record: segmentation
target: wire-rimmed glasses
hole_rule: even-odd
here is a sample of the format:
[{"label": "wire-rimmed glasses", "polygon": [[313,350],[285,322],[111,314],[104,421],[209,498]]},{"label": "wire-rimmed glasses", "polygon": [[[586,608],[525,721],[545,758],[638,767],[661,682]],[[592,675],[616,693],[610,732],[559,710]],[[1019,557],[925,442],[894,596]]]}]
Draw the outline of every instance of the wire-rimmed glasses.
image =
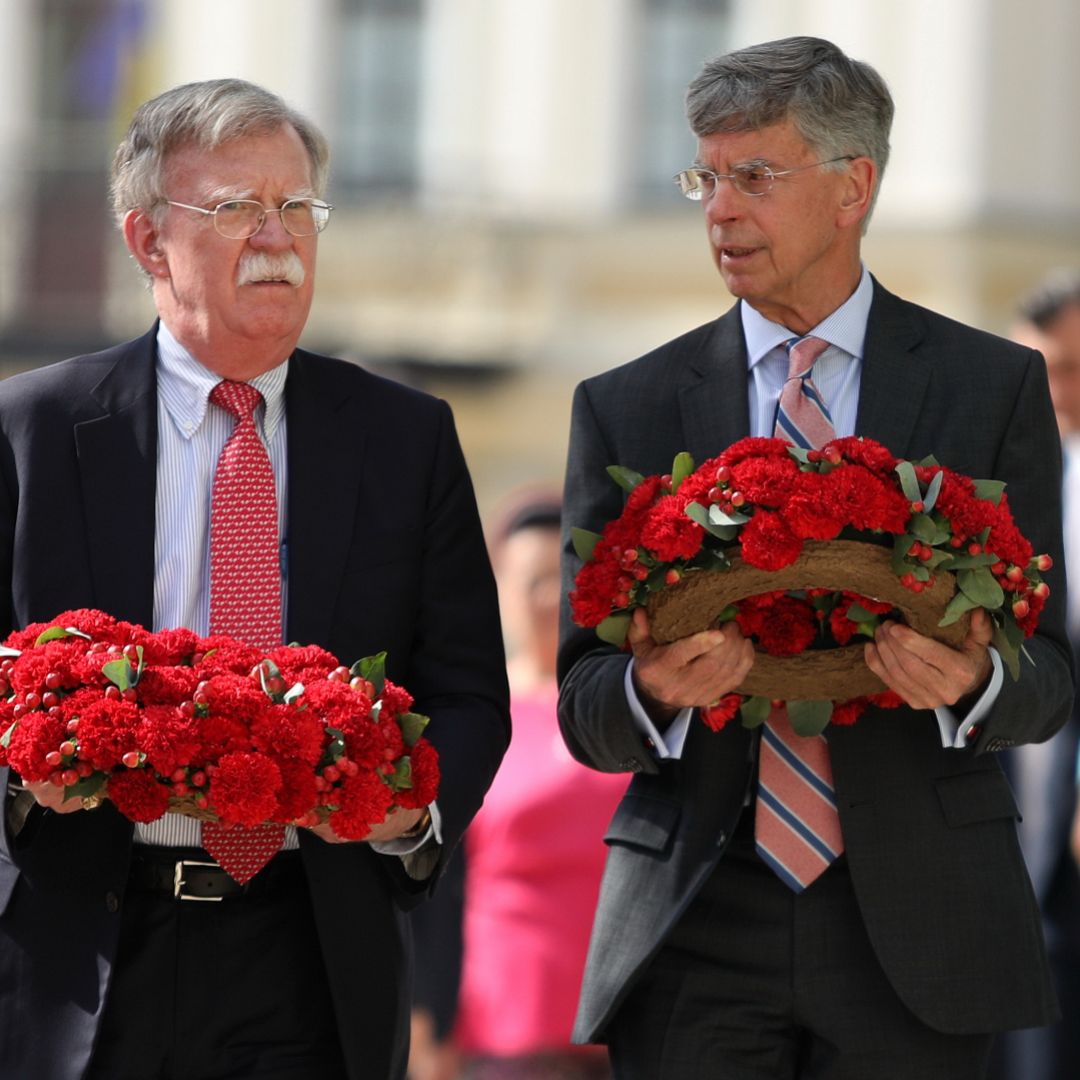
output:
[{"label": "wire-rimmed glasses", "polygon": [[317,199],[305,197],[290,199],[277,208],[267,208],[256,200],[240,199],[226,200],[209,209],[172,200],[165,200],[168,205],[195,211],[210,217],[217,232],[228,239],[247,239],[256,234],[264,224],[268,214],[278,213],[285,230],[295,237],[312,236],[322,231],[327,226],[333,206]]},{"label": "wire-rimmed glasses", "polygon": [[760,162],[751,162],[733,166],[731,173],[723,174],[696,166],[683,170],[674,176],[673,180],[685,197],[694,201],[711,198],[720,180],[728,180],[738,192],[754,197],[766,195],[772,189],[775,179],[836,162],[853,160],[853,155],[844,155],[838,157],[791,169],[775,170]]}]

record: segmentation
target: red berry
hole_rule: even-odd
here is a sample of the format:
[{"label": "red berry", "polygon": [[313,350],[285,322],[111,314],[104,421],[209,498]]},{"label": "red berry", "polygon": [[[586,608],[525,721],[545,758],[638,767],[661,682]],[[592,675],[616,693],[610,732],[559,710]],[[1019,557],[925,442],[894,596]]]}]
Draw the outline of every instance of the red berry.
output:
[{"label": "red berry", "polygon": [[91,775],[94,771],[94,767],[89,762],[83,761],[78,761],[75,765],[76,771],[81,778],[85,778]]},{"label": "red berry", "polygon": [[932,548],[924,544],[918,554],[918,559],[924,562],[929,560],[933,556],[933,552]]},{"label": "red berry", "polygon": [[726,466],[721,466],[717,469],[715,478],[718,485],[725,485],[731,480],[731,468],[725,465]]},{"label": "red berry", "polygon": [[54,692],[48,691],[42,695],[42,705],[48,710],[53,708],[59,705],[59,696]]},{"label": "red berry", "polygon": [[52,768],[55,768],[61,764],[62,760],[62,756],[59,751],[50,751],[45,756],[45,763]]},{"label": "red berry", "polygon": [[1030,606],[1027,600],[1021,598],[1014,601],[1012,607],[1012,611],[1015,618],[1022,619],[1026,617],[1030,611]]},{"label": "red berry", "polygon": [[910,511],[913,513],[922,513],[925,508],[924,502],[920,500],[915,500],[910,505]]},{"label": "red berry", "polygon": [[67,721],[66,730],[69,734],[74,733],[77,729],[79,721],[78,717],[73,717]]},{"label": "red berry", "polygon": [[949,542],[950,547],[956,549],[960,548],[963,544],[963,540],[959,537],[954,535],[950,537]]},{"label": "red berry", "polygon": [[323,771],[323,777],[330,783],[336,783],[341,777],[341,771],[334,765],[328,765]]},{"label": "red berry", "polygon": [[707,497],[711,503],[719,503],[724,500],[725,494],[724,489],[718,486],[714,486],[708,490]]},{"label": "red berry", "polygon": [[59,751],[63,756],[70,757],[75,753],[76,749],[75,743],[69,739],[60,744]]},{"label": "red berry", "polygon": [[172,789],[174,794],[179,797],[187,796],[190,790],[187,784],[182,782],[177,782],[172,784]]},{"label": "red berry", "polygon": [[351,689],[361,693],[370,698],[374,698],[374,686],[371,681],[359,676],[351,679],[349,684]]},{"label": "red berry", "polygon": [[178,708],[181,714],[186,717],[193,717],[195,714],[195,703],[190,700],[186,700],[179,705]]},{"label": "red berry", "polygon": [[179,782],[186,781],[187,776],[186,769],[180,768],[175,769],[170,778],[174,782]]},{"label": "red berry", "polygon": [[71,787],[78,783],[80,778],[78,772],[73,768],[69,768],[62,771],[61,775],[63,783],[65,787]]},{"label": "red berry", "polygon": [[972,556],[977,556],[983,553],[982,545],[977,542],[971,542],[967,548],[968,554]]},{"label": "red berry", "polygon": [[1039,554],[1034,560],[1036,568],[1040,571],[1044,571],[1050,569],[1053,565],[1053,560],[1051,556],[1047,554]]},{"label": "red berry", "polygon": [[105,689],[104,694],[105,698],[109,700],[122,700],[122,695],[118,686],[114,685],[110,685]]},{"label": "red berry", "polygon": [[622,608],[627,607],[630,603],[630,597],[628,593],[624,592],[618,592],[613,598],[612,603],[615,608]]},{"label": "red berry", "polygon": [[27,692],[24,698],[24,702],[27,708],[31,710],[37,709],[41,704],[42,700],[40,695],[34,692]]},{"label": "red berry", "polygon": [[735,491],[730,496],[730,501],[733,507],[740,507],[744,505],[746,501],[746,497],[741,491]]},{"label": "red berry", "polygon": [[681,578],[681,574],[679,570],[671,567],[665,574],[665,584],[672,585],[678,582]]},{"label": "red berry", "polygon": [[1041,599],[1045,599],[1049,595],[1050,591],[1049,586],[1044,582],[1039,582],[1032,590],[1033,595]]},{"label": "red berry", "polygon": [[1005,575],[1008,580],[1014,583],[1022,581],[1024,577],[1024,573],[1022,568],[1014,564],[1011,564],[1006,571]]},{"label": "red berry", "polygon": [[54,690],[60,687],[61,683],[61,676],[55,672],[49,672],[45,678],[45,684],[47,688]]},{"label": "red berry", "polygon": [[205,772],[201,770],[199,770],[193,773],[190,779],[192,784],[197,787],[201,787],[205,786],[207,778]]},{"label": "red berry", "polygon": [[138,751],[133,750],[125,753],[121,759],[122,763],[125,767],[133,769],[138,767],[140,763],[140,755]]},{"label": "red berry", "polygon": [[842,460],[842,456],[840,451],[837,447],[830,445],[823,452],[824,459],[830,464],[835,466],[840,464]]}]

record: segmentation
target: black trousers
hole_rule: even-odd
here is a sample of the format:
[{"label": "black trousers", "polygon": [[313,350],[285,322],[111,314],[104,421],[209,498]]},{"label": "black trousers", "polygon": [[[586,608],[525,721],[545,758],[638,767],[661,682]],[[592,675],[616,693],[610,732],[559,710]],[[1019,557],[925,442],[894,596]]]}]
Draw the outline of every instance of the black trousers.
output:
[{"label": "black trousers", "polygon": [[[304,872],[297,852],[280,853],[252,882],[248,893],[219,901],[177,900],[168,892],[130,887],[125,894],[119,948],[102,1024],[86,1080],[315,1080],[345,1080],[346,1074]],[[209,858],[197,850],[188,856]]]},{"label": "black trousers", "polygon": [[793,893],[757,856],[753,849],[752,812],[747,812],[724,858],[620,1009],[609,1032],[610,1051],[616,1080],[981,1080],[985,1072],[991,1037],[943,1035],[924,1026],[898,999],[876,959],[862,923],[843,856],[802,894]]}]

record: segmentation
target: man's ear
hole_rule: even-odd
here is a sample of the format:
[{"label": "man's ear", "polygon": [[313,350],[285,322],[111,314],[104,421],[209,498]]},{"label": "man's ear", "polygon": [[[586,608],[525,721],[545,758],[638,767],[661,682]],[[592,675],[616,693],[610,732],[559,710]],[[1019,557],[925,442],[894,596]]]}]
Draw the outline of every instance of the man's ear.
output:
[{"label": "man's ear", "polygon": [[169,274],[167,258],[160,245],[158,230],[147,213],[139,209],[132,209],[126,215],[123,222],[123,233],[126,245],[133,256],[145,272],[155,278],[167,278]]},{"label": "man's ear", "polygon": [[838,210],[840,225],[849,226],[861,222],[869,211],[877,179],[877,167],[870,157],[856,157],[849,164]]}]

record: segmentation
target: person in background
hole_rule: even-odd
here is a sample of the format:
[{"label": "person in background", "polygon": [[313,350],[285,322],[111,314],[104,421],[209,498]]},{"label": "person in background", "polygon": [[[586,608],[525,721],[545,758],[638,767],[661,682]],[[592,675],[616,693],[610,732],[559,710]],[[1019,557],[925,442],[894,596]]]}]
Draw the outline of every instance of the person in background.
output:
[{"label": "person in background", "polygon": [[[1018,828],[1025,859],[1039,905],[1062,1018],[1051,1026],[1006,1033],[996,1041],[991,1070],[992,1080],[1074,1080],[1080,1076],[1080,874],[1075,853],[1080,832],[1080,806],[1077,799],[1077,755],[1080,750],[1080,710],[1075,703],[1069,721],[1052,740],[1004,751],[1002,758],[1022,815]],[[1064,451],[1063,505],[1065,565],[1071,584],[1066,626],[1075,652],[1080,652],[1080,504],[1080,272],[1061,269],[1049,275],[1021,300],[1011,336],[1022,344],[1041,351],[1046,361],[1050,392]]]},{"label": "person in background", "polygon": [[[603,833],[625,787],[625,779],[584,769],[570,758],[557,730],[555,673],[560,595],[560,496],[547,488],[528,488],[509,496],[488,531],[507,649],[514,738],[499,773],[463,843],[465,875],[462,972],[453,1042],[466,1080],[600,1080],[610,1075],[605,1053],[594,1048],[571,1047],[570,1036],[604,858]],[[425,982],[424,965],[434,960],[418,951],[419,982]]]},{"label": "person in background", "polygon": [[[411,692],[440,756],[441,790],[428,809],[396,810],[361,843],[340,843],[327,826],[277,829],[268,863],[244,884],[233,879],[210,853],[213,830],[176,813],[135,827],[108,801],[93,809],[50,785],[28,785],[0,770],[6,813],[0,816],[0,1077],[22,1080],[397,1080],[405,1074],[411,963],[406,911],[430,891],[493,777],[509,738],[508,701],[497,597],[469,475],[446,403],[297,346],[313,297],[318,238],[333,208],[324,201],[329,149],[315,126],[270,91],[238,79],[221,79],[175,87],[139,107],[113,161],[113,208],[129,252],[146,277],[160,319],[138,340],[8,379],[0,385],[0,636],[71,609],[95,607],[155,630],[183,625],[198,633],[231,633],[260,648],[293,641],[322,646],[347,663],[386,649],[388,676]],[[218,506],[214,474],[238,478],[229,507]],[[259,641],[231,629],[257,607],[261,616]],[[233,559],[210,559],[211,536],[232,542]]]},{"label": "person in background", "polygon": [[[645,609],[633,612],[628,655],[573,624],[566,604],[559,658],[559,722],[574,757],[598,770],[634,775],[608,831],[609,849],[574,1039],[608,1043],[618,1080],[975,1080],[984,1076],[994,1032],[1054,1020],[1056,1008],[1040,922],[1016,836],[1016,804],[995,755],[1003,747],[1047,739],[1067,721],[1073,694],[1072,652],[1066,635],[1064,574],[1050,570],[1050,597],[1016,681],[1003,673],[986,612],[974,611],[965,641],[954,649],[887,619],[863,653],[868,667],[906,703],[897,710],[868,709],[853,726],[830,725],[823,737],[800,739],[779,707],[754,731],[736,721],[712,732],[695,711],[738,689],[756,660],[752,644],[730,623],[663,646],[652,638]],[[698,202],[713,261],[736,305],[719,318],[578,387],[572,410],[564,509],[564,594],[570,594],[579,566],[568,528],[599,532],[622,512],[624,499],[604,470],[614,463],[648,476],[668,473],[679,451],[702,463],[745,436],[774,437],[779,426],[808,450],[836,436],[866,436],[907,460],[929,456],[968,476],[1004,481],[1017,525],[1038,551],[1061,561],[1060,452],[1043,359],[1037,352],[956,322],[893,295],[872,277],[861,258],[861,242],[887,160],[894,103],[879,73],[823,39],[793,36],[710,59],[688,89],[686,112],[697,141],[696,158],[675,178],[683,194]]]}]

